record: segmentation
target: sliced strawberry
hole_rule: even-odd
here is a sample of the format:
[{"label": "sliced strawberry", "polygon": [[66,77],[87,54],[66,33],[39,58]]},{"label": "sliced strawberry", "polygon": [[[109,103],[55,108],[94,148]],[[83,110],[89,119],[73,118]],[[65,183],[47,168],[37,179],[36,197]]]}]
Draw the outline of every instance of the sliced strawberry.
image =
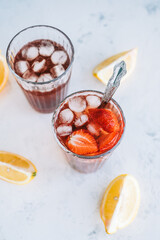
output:
[{"label": "sliced strawberry", "polygon": [[92,135],[87,131],[83,129],[79,129],[81,130],[74,131],[68,138],[66,143],[69,149],[70,150],[75,153],[80,155],[84,155],[97,152],[98,150],[97,142],[96,141]]},{"label": "sliced strawberry", "polygon": [[116,116],[111,110],[107,109],[91,109],[87,110],[89,111],[90,120],[91,120],[98,123],[104,130],[110,133],[114,131],[119,131],[119,126],[118,121]]},{"label": "sliced strawberry", "polygon": [[106,151],[112,148],[113,148],[113,147],[116,143],[118,139],[119,133],[117,132],[113,132],[111,133],[107,133],[109,134],[102,135],[97,139],[99,144],[99,150],[102,151]]}]

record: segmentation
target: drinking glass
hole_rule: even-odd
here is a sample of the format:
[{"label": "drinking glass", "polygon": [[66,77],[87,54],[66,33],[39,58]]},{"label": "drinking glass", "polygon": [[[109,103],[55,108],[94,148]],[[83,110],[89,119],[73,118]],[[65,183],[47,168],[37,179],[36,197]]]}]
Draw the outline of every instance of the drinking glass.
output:
[{"label": "drinking glass", "polygon": [[125,127],[125,118],[122,110],[118,103],[113,99],[107,104],[105,108],[111,109],[115,114],[117,117],[118,121],[121,131],[119,135],[120,136],[115,146],[111,149],[105,152],[98,155],[88,156],[83,155],[79,155],[70,151],[60,139],[58,138],[56,130],[56,122],[58,118],[60,110],[61,110],[66,102],[71,98],[82,93],[83,95],[91,94],[100,95],[98,96],[102,97],[103,93],[98,91],[90,90],[83,90],[85,91],[81,91],[73,93],[65,98],[60,104],[55,111],[53,115],[52,122],[54,136],[58,144],[61,148],[63,151],[70,166],[76,170],[83,173],[89,173],[94,172],[100,168],[106,161],[120,143],[122,139],[124,133]]},{"label": "drinking glass", "polygon": [[[72,43],[68,36],[63,32],[55,27],[44,25],[35,25],[37,26],[32,26],[24,29],[15,35],[10,42],[7,49],[6,54],[7,62],[12,73],[17,82],[23,91],[28,101],[33,108],[39,112],[44,113],[49,113],[54,111],[57,106],[63,99],[67,94],[68,85],[71,76],[72,66],[74,58],[74,48]],[[46,39],[51,40],[59,44],[64,47],[64,48],[68,54],[70,60],[70,64],[63,74],[58,77],[46,82],[32,82],[24,79],[15,73],[14,68],[14,60],[16,55],[23,46],[32,41],[41,39]]]}]

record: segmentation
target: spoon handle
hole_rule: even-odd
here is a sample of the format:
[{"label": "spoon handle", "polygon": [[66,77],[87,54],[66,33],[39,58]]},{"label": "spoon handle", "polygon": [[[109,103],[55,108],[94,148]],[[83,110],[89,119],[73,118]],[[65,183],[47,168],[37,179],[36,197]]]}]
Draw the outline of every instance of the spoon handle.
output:
[{"label": "spoon handle", "polygon": [[99,107],[99,108],[103,108],[111,99],[113,95],[116,91],[118,88],[120,84],[120,82],[122,78],[127,72],[126,67],[126,63],[123,61],[121,61],[121,62],[114,66],[113,74],[111,78],[109,80],[105,90],[104,93],[101,104]]}]

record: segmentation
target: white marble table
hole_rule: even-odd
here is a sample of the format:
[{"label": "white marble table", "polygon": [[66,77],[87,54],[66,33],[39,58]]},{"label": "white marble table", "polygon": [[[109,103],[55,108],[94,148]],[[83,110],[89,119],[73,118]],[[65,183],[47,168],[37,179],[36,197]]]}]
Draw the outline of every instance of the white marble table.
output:
[{"label": "white marble table", "polygon": [[[72,40],[75,47],[75,60],[69,92],[84,89],[95,89],[103,91],[104,85],[92,76],[92,69],[99,62],[113,54],[135,47],[139,49],[137,64],[135,71],[121,87],[116,94],[115,98],[123,108],[127,121],[125,136],[122,142],[110,159],[100,170],[93,174],[87,175],[81,174],[71,169],[53,138],[51,126],[51,114],[44,115],[36,112],[32,109],[14,80],[10,78],[6,87],[0,94],[0,149],[20,154],[31,160],[37,166],[38,174],[34,181],[27,185],[19,186],[0,181],[0,240],[26,240],[30,239],[47,240],[103,240],[107,239],[128,240],[158,240],[160,235],[160,206],[159,202],[160,196],[160,101],[159,93],[160,89],[160,64],[159,60],[160,48],[160,2],[156,3],[152,0],[118,1],[105,0],[95,1],[66,1],[18,0],[10,1],[0,0],[0,48],[4,55],[8,43],[14,34],[25,27],[36,24],[46,24],[55,26],[67,33]],[[106,235],[99,213],[100,202],[105,189],[109,181],[121,173],[132,173],[139,182],[141,190],[141,203],[139,212],[135,220],[131,225],[111,236]]]}]

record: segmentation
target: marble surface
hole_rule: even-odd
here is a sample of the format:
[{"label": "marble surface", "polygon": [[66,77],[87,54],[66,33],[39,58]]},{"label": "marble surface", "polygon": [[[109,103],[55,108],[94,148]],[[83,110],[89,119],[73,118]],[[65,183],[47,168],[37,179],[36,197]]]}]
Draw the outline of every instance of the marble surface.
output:
[{"label": "marble surface", "polygon": [[[75,48],[75,61],[70,85],[69,93],[83,89],[95,89],[103,91],[104,85],[92,76],[92,70],[94,66],[104,59],[116,53],[135,47],[139,49],[137,63],[134,73],[122,84],[115,97],[124,111],[127,122],[125,135],[122,142],[112,156],[100,170],[93,174],[87,175],[78,173],[70,168],[65,159],[63,154],[54,139],[52,134],[51,121],[52,114],[43,115],[36,112],[32,109],[14,80],[10,77],[6,87],[0,94],[0,149],[20,154],[31,160],[37,166],[38,174],[34,181],[27,185],[19,186],[0,181],[0,240],[26,240],[30,239],[49,240],[53,239],[62,240],[102,240],[106,239],[129,240],[142,240],[159,239],[160,235],[159,223],[160,219],[160,187],[160,99],[159,95],[160,87],[160,69],[159,65],[160,41],[160,1],[148,0],[134,1],[120,0],[122,1],[108,0],[79,1],[51,0],[46,1],[38,0],[18,0],[10,1],[0,0],[0,48],[4,54],[10,39],[19,31],[28,26],[38,24],[46,24],[55,26],[61,29],[71,38]],[[141,190],[141,202],[138,214],[134,222],[126,228],[110,236],[106,235],[99,213],[100,202],[108,182],[121,173],[129,173],[134,175],[139,182]]]}]

